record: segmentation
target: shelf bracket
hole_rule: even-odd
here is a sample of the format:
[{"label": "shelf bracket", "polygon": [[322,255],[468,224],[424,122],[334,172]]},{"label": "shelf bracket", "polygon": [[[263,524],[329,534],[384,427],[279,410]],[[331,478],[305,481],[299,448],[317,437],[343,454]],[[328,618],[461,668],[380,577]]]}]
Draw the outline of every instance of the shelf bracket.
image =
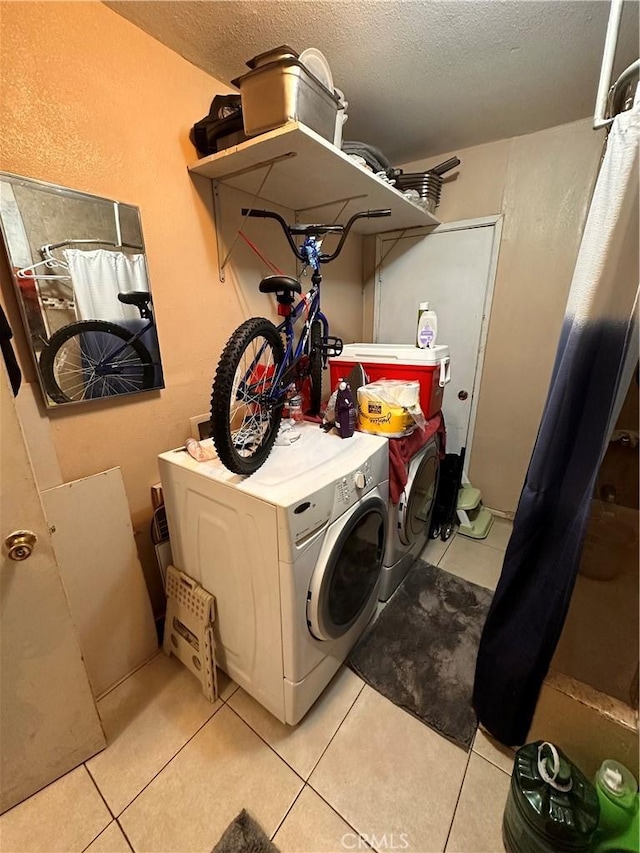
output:
[{"label": "shelf bracket", "polygon": [[222,236],[220,224],[221,222],[221,212],[219,192],[219,183],[216,181],[212,181],[212,198],[214,217],[214,226],[216,242],[216,254],[218,261],[219,280],[223,283],[225,282],[224,266],[222,265],[220,260],[222,252]]},{"label": "shelf bracket", "polygon": [[[222,262],[220,262],[223,246],[222,230],[219,224],[222,220],[221,215],[218,182],[214,182],[214,210],[216,239],[218,255],[219,275],[220,282],[225,282],[225,268],[229,262],[239,236],[249,215],[248,213],[244,215]],[[257,191],[253,196],[247,210],[252,210],[256,201],[260,196],[266,182],[270,175],[274,165],[279,160],[283,159],[283,157],[275,158],[267,164],[263,163],[262,166],[267,165],[267,171],[263,178]],[[251,171],[258,166],[242,170],[244,172]],[[242,172],[236,172],[235,176]]]},{"label": "shelf bracket", "polygon": [[268,167],[270,168],[277,163],[288,159],[297,156],[296,152],[292,151],[251,165],[237,171],[225,174],[223,178],[218,178],[219,181],[223,183],[231,179],[253,171]]},{"label": "shelf bracket", "polygon": [[378,278],[378,283],[382,284],[381,272],[382,266],[384,262],[399,242],[411,229],[403,229],[395,239],[393,239],[391,247],[382,255],[383,247],[383,242],[382,235],[378,235],[380,240],[380,257],[373,271],[373,276],[374,280],[377,274]]}]

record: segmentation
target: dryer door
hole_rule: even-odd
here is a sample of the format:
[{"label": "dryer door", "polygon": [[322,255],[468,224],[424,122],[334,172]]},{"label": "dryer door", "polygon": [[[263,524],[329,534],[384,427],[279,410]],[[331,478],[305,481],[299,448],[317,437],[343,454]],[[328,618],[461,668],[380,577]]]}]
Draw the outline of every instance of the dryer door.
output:
[{"label": "dryer door", "polygon": [[343,636],[354,624],[375,593],[382,566],[385,544],[387,520],[387,506],[379,495],[372,495],[353,507],[331,526],[321,554],[311,580],[307,603],[307,621],[313,636],[321,640],[332,640]]},{"label": "dryer door", "polygon": [[406,546],[410,546],[418,539],[427,536],[437,488],[439,468],[439,462],[437,442],[433,440],[427,444],[423,454],[418,456],[415,462],[410,465],[409,476],[405,490],[406,500],[403,498],[399,507],[398,531],[401,542]]}]

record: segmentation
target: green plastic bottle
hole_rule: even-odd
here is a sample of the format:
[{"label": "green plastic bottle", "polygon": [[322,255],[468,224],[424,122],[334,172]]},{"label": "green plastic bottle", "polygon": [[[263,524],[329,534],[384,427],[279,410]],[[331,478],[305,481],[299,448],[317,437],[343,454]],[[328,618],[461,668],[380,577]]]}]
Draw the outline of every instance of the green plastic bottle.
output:
[{"label": "green plastic bottle", "polygon": [[595,783],[600,806],[600,819],[593,846],[594,853],[607,853],[614,851],[618,853],[637,853],[640,849],[640,820],[639,816],[640,804],[637,781],[631,772],[623,765],[613,760],[609,759],[604,761],[596,775]]},{"label": "green plastic bottle", "polygon": [[598,822],[600,806],[595,788],[579,769],[555,746],[547,742],[538,741],[521,747],[516,754],[510,789],[503,818],[503,839],[508,853],[577,853],[591,850],[591,845]]}]

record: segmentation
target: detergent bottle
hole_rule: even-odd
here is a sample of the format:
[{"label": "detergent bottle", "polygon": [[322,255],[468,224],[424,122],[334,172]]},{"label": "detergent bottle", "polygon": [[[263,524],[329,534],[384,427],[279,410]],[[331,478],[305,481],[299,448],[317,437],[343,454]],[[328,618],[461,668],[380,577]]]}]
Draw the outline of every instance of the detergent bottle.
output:
[{"label": "detergent bottle", "polygon": [[352,393],[350,387],[344,380],[340,380],[338,387],[335,408],[335,420],[336,428],[342,438],[347,438],[353,436],[356,425],[357,413]]},{"label": "detergent bottle", "polygon": [[431,348],[435,347],[437,335],[437,316],[434,310],[429,310],[429,302],[421,302],[419,305],[417,329],[416,342],[416,346],[420,348]]},{"label": "detergent bottle", "polygon": [[596,790],[600,804],[600,819],[594,839],[593,849],[594,853],[636,853],[640,848],[640,826],[638,784],[632,773],[623,765],[609,758],[603,762],[595,778]]}]

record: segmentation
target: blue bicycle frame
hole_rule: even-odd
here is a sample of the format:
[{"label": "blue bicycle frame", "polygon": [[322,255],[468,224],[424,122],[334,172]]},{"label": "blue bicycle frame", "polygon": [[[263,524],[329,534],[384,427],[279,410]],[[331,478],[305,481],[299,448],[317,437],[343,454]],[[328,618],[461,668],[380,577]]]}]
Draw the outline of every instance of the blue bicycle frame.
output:
[{"label": "blue bicycle frame", "polygon": [[[319,309],[320,296],[318,286],[313,286],[299,301],[290,313],[277,328],[278,333],[285,332],[286,340],[284,357],[276,374],[273,385],[273,389],[277,400],[286,393],[287,387],[281,387],[282,379],[286,371],[297,363],[304,354],[312,324],[316,319],[322,323],[322,337],[326,338],[328,334],[328,322],[326,317]],[[294,349],[294,326],[304,311],[307,304],[309,304],[308,316],[303,330]]]},{"label": "blue bicycle frame", "polygon": [[[319,285],[314,284],[310,290],[302,296],[291,312],[276,329],[279,334],[285,333],[286,340],[284,356],[279,366],[267,395],[267,402],[274,403],[279,403],[283,401],[291,382],[283,382],[283,377],[304,355],[313,321],[319,320],[322,324],[322,335],[325,339],[328,335],[328,321],[326,317],[319,309],[320,296],[319,291]],[[241,399],[243,395],[250,391],[251,386],[246,378],[251,377],[267,346],[266,341],[258,351],[237,391],[237,398]],[[308,314],[304,328],[294,348],[295,333],[294,326],[305,310],[309,304]]]},{"label": "blue bicycle frame", "polygon": [[[321,264],[335,259],[339,254],[353,224],[357,219],[390,216],[391,210],[362,211],[353,215],[344,226],[329,225],[289,226],[281,216],[271,211],[257,210],[242,208],[242,215],[273,219],[279,222],[294,254],[307,267],[312,268],[312,288],[305,294],[277,328],[279,334],[285,333],[286,340],[284,356],[266,393],[266,403],[279,404],[283,402],[294,375],[288,375],[305,353],[313,322],[319,320],[322,324],[322,339],[324,343],[322,353],[323,367],[326,367],[327,354],[330,343],[327,317],[319,310],[321,274],[320,270]],[[236,398],[241,399],[256,390],[253,384],[253,373],[267,347],[266,341],[260,348],[236,391]],[[331,233],[341,235],[337,246],[331,254],[320,252],[321,244],[317,237]],[[304,330],[294,348],[294,326],[308,305],[308,314]],[[293,235],[305,235],[304,242],[299,248],[293,239]]]},{"label": "blue bicycle frame", "polygon": [[[147,318],[147,323],[135,333],[131,332],[131,337],[118,348],[109,352],[109,360],[98,361],[94,366],[96,374],[100,376],[121,372],[123,369],[123,365],[119,363],[118,358],[125,350],[142,337],[151,329],[155,327],[153,319]],[[158,363],[154,360],[152,365],[157,366]],[[94,332],[89,332],[88,335],[97,334]],[[126,331],[130,331],[123,326]]]}]

